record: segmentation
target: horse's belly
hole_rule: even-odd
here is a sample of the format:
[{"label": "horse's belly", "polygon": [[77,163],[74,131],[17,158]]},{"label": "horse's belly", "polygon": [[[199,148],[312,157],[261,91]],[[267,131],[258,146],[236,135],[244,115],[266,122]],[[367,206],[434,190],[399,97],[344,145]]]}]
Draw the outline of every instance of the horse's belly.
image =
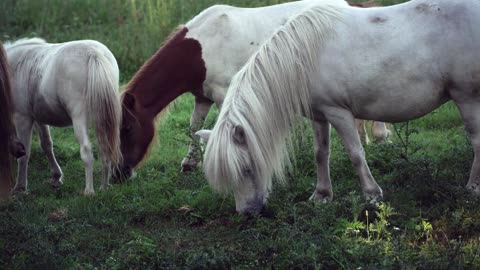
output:
[{"label": "horse's belly", "polygon": [[45,101],[39,100],[35,104],[33,110],[33,116],[36,122],[52,126],[61,127],[70,126],[72,123],[71,119],[69,115],[63,106],[47,104]]},{"label": "horse's belly", "polygon": [[355,117],[362,119],[374,120],[388,122],[400,122],[418,118],[423,116],[431,112],[449,100],[449,97],[445,95],[433,95],[426,98],[419,97],[414,99],[395,100],[385,100],[385,99],[372,102],[368,104],[364,105],[357,104],[352,110]]}]

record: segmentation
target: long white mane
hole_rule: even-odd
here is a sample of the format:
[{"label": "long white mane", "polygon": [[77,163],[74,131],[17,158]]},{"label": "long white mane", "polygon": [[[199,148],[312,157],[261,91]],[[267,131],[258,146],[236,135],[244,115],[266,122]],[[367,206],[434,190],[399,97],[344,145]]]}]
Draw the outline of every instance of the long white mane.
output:
[{"label": "long white mane", "polygon": [[[345,1],[326,0],[319,2],[318,6],[307,9],[291,19],[272,36],[234,77],[231,83],[220,114],[206,148],[204,162],[204,169],[211,186],[218,191],[227,192],[242,181],[245,168],[253,169],[263,188],[270,189],[273,176],[283,181],[285,165],[289,163],[288,152],[286,145],[290,129],[299,117],[310,114],[309,74],[314,73],[323,43],[335,35],[334,25],[341,20],[343,7],[349,6]],[[248,150],[236,145],[231,137],[237,125],[243,127]]]}]

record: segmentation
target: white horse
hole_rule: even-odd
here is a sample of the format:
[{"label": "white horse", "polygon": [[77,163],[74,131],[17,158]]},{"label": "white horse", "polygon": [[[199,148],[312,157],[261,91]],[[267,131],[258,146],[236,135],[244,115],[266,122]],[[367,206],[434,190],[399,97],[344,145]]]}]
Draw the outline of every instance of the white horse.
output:
[{"label": "white horse", "polygon": [[121,109],[118,96],[119,78],[119,72],[117,63],[111,52],[102,44],[96,41],[86,40],[54,44],[48,44],[43,39],[35,38],[31,39],[22,39],[12,43],[5,43],[8,61],[10,65],[12,88],[12,97],[14,105],[14,120],[19,138],[25,147],[26,155],[19,159],[17,182],[13,192],[27,192],[27,174],[28,162],[30,154],[32,127],[35,126],[41,140],[41,147],[48,159],[52,173],[50,184],[54,187],[60,187],[62,183],[62,172],[53,153],[52,141],[50,136],[49,125],[61,127],[73,125],[75,136],[80,146],[81,157],[85,165],[86,181],[85,195],[94,194],[93,179],[93,163],[94,159],[88,133],[89,120],[93,121],[104,167],[101,189],[108,188],[110,166],[118,164],[121,160],[119,132],[120,127]]},{"label": "white horse", "polygon": [[[185,25],[190,31],[186,37],[198,40],[202,46],[202,54],[206,65],[207,73],[203,88],[203,97],[196,97],[191,119],[190,128],[192,135],[201,128],[212,104],[216,104],[217,108],[221,108],[225,96],[231,79],[262,44],[280,27],[291,17],[307,8],[320,4],[326,0],[304,0],[257,8],[242,8],[220,5],[206,9]],[[192,136],[193,141],[190,145],[188,153],[182,161],[182,171],[187,171],[197,166],[198,160],[198,144],[195,140],[197,136]],[[384,123],[373,123],[372,132],[375,142],[382,143],[387,141],[391,133]],[[364,143],[368,145],[369,141],[364,120],[358,120],[358,130]]]},{"label": "white horse", "polygon": [[389,7],[365,9],[352,8],[339,1],[332,0],[304,12],[292,19],[262,46],[234,78],[213,131],[199,131],[198,135],[208,139],[204,160],[204,169],[210,184],[218,191],[234,191],[237,212],[258,211],[266,202],[274,175],[282,179],[287,153],[285,143],[290,128],[299,116],[306,115],[314,121],[315,155],[318,168],[318,183],[312,198],[318,201],[330,201],[333,195],[329,173],[329,122],[337,131],[359,177],[365,197],[372,200],[382,197],[382,190],[375,181],[368,167],[360,140],[355,128],[355,117],[390,122],[405,121],[423,116],[449,100],[453,100],[459,109],[471,139],[475,156],[467,188],[480,195],[480,27],[480,0],[437,1],[417,0]]}]

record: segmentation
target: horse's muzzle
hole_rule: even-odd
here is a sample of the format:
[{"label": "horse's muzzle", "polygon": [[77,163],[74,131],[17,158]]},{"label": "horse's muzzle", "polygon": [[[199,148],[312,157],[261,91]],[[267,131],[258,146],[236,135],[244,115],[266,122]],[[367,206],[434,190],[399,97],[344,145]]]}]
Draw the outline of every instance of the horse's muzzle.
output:
[{"label": "horse's muzzle", "polygon": [[120,183],[125,181],[129,179],[132,175],[133,174],[133,170],[130,166],[126,165],[124,165],[117,168],[113,169],[113,174],[112,174],[114,182],[116,183]]}]

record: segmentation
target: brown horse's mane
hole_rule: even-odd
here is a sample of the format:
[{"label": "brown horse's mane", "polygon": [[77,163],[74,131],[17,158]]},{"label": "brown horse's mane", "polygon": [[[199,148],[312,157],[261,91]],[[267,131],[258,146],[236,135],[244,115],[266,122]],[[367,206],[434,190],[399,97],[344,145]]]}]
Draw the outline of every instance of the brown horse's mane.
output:
[{"label": "brown horse's mane", "polygon": [[12,174],[12,163],[13,159],[10,153],[10,147],[14,131],[13,129],[11,101],[11,92],[7,64],[6,53],[1,42],[0,43],[0,199],[1,199],[7,196],[13,179]]},{"label": "brown horse's mane", "polygon": [[[184,25],[178,25],[167,37],[162,43],[161,46],[154,55],[147,60],[127,84],[124,88],[120,95],[123,113],[128,113],[133,119],[138,120],[135,114],[124,105],[124,101],[125,95],[131,95],[136,96],[131,91],[136,88],[139,82],[143,80],[145,76],[148,76],[151,71],[158,63],[158,59],[164,47],[169,44],[172,39],[180,32],[184,29]],[[175,101],[172,102],[164,108],[162,110],[159,114],[157,114],[153,120],[155,128],[154,129],[154,135],[150,143],[141,160],[137,165],[136,168],[141,167],[146,159],[150,156],[152,151],[155,147],[159,145],[158,135],[157,128],[162,122],[164,118],[169,112],[171,107],[174,105]]]},{"label": "brown horse's mane", "polygon": [[178,33],[184,29],[185,25],[178,25],[167,37],[162,43],[160,48],[156,51],[154,55],[148,59],[136,73],[133,77],[127,84],[121,94],[122,98],[126,93],[130,93],[146,75],[151,72],[152,67],[154,67],[157,63],[157,61],[161,53],[163,48],[170,43],[170,42]]}]

